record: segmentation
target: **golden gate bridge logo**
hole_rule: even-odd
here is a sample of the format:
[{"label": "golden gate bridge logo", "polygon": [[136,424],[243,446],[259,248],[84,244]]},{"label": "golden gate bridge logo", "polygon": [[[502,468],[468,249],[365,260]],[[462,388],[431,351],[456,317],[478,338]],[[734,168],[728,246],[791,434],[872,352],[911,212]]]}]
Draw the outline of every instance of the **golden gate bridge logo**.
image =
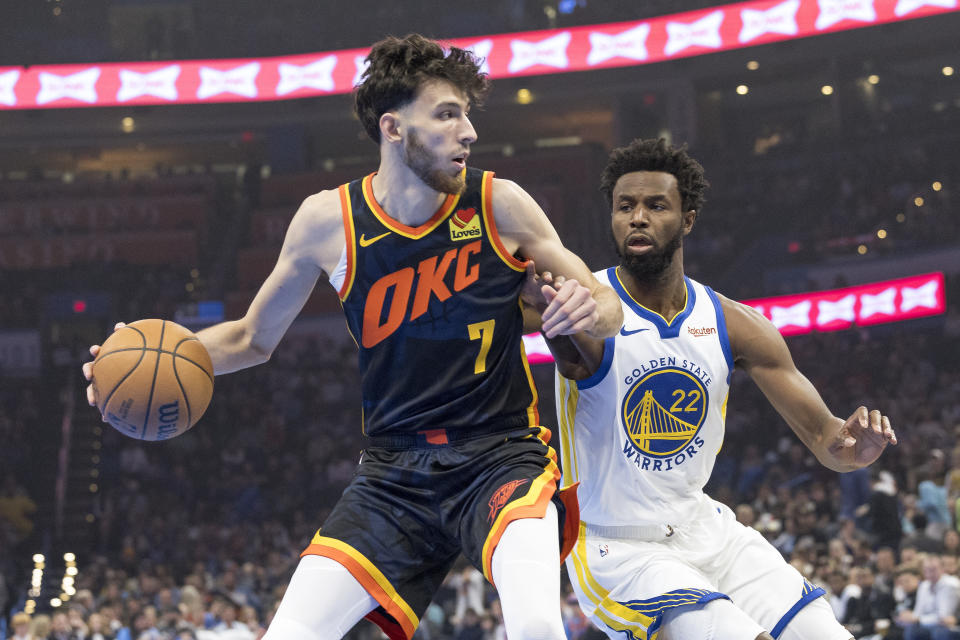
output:
[{"label": "golden gate bridge logo", "polygon": [[622,419],[627,434],[634,446],[644,453],[658,457],[671,455],[683,450],[686,445],[693,440],[704,420],[708,394],[701,381],[690,373],[681,369],[666,368],[655,370],[634,383],[626,395],[622,407]]}]

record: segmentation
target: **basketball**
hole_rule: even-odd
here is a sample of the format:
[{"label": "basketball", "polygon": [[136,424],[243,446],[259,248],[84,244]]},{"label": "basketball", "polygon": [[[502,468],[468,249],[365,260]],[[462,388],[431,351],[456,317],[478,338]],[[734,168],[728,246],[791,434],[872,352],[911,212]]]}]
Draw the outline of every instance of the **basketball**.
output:
[{"label": "basketball", "polygon": [[207,408],[212,397],[214,376],[211,358],[195,334],[177,323],[158,319],[146,319],[131,323],[117,330],[103,343],[93,365],[92,382],[96,405],[106,421],[123,434],[140,440],[161,441],[182,434],[196,424]]}]

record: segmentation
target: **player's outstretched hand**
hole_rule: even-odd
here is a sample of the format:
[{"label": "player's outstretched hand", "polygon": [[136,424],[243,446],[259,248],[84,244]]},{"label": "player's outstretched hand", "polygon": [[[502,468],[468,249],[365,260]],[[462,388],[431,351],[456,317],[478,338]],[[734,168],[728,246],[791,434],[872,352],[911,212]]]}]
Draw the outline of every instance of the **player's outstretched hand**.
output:
[{"label": "player's outstretched hand", "polygon": [[870,411],[864,406],[860,406],[840,428],[833,443],[829,447],[830,452],[839,462],[851,468],[859,468],[867,466],[877,460],[888,444],[897,445],[897,439],[888,417],[877,410]]},{"label": "player's outstretched hand", "polygon": [[[90,381],[92,377],[93,363],[92,361],[82,364],[82,371],[86,380]],[[96,403],[92,383],[86,387],[86,393],[88,402],[91,406],[95,406]],[[89,350],[91,355],[96,358],[100,350],[100,345],[92,345]],[[126,325],[122,322],[118,322],[114,328],[114,332]]]}]

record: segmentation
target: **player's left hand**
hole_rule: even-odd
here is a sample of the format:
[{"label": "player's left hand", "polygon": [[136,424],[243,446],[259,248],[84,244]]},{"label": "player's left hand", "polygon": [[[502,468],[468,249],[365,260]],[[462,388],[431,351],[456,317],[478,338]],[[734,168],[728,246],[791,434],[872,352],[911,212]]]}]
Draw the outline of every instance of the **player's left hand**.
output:
[{"label": "player's left hand", "polygon": [[888,417],[877,410],[870,411],[864,406],[860,406],[846,421],[840,428],[829,448],[830,453],[840,462],[851,469],[865,467],[877,460],[888,444],[897,445],[897,439]]}]

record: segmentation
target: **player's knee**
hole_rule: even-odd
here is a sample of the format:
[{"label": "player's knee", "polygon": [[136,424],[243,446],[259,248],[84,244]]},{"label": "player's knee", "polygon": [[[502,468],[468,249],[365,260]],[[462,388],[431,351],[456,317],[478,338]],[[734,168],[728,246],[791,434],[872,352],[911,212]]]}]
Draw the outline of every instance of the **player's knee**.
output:
[{"label": "player's knee", "polygon": [[275,617],[269,626],[267,631],[261,640],[321,640],[322,636],[316,633],[306,625],[296,620],[282,617]]},{"label": "player's knee", "polygon": [[512,623],[505,620],[507,638],[523,640],[565,640],[565,634],[561,625],[547,616],[540,616],[533,614]]}]

